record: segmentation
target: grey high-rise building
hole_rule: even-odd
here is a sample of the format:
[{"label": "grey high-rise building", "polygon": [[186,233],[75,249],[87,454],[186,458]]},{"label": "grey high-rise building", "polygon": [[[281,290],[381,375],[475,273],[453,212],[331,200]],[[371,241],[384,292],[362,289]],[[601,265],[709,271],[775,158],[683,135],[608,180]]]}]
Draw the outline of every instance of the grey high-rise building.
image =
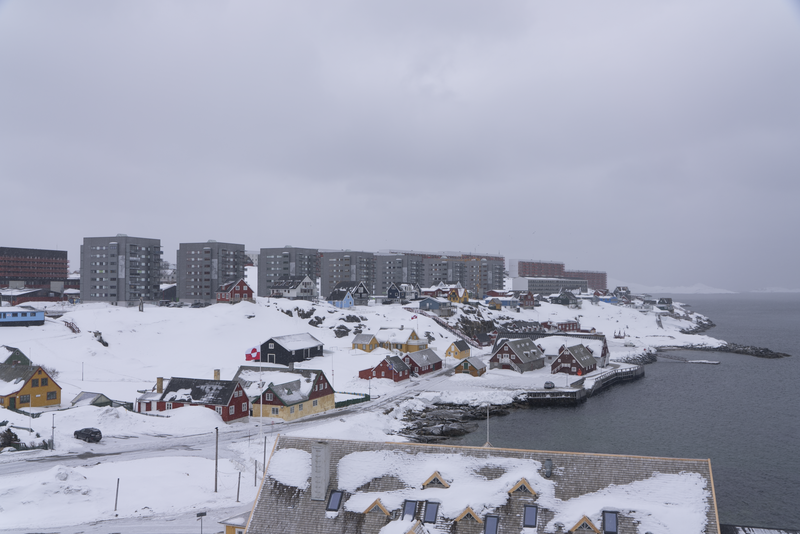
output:
[{"label": "grey high-rise building", "polygon": [[85,301],[126,302],[133,304],[140,300],[151,301],[158,299],[160,286],[160,272],[162,255],[160,239],[130,237],[124,234],[119,234],[114,237],[102,237],[84,238],[80,253],[81,299]]},{"label": "grey high-rise building", "polygon": [[269,286],[276,281],[283,277],[296,276],[308,276],[315,282],[320,275],[319,249],[286,246],[278,248],[261,248],[258,257],[258,295],[264,297],[269,296]]},{"label": "grey high-rise building", "polygon": [[244,244],[227,243],[210,240],[206,242],[192,243],[180,243],[177,255],[177,296],[180,301],[201,302],[216,302],[216,291],[223,283],[236,281],[244,276],[246,260]]},{"label": "grey high-rise building", "polygon": [[346,251],[324,251],[320,252],[321,297],[327,298],[338,283],[344,281],[363,281],[369,291],[375,294],[375,253],[365,252],[345,250]]},{"label": "grey high-rise building", "polygon": [[481,298],[485,292],[494,289],[503,289],[505,265],[505,259],[500,256],[487,256],[472,254],[456,254],[449,253],[436,257],[430,257],[423,259],[423,280],[422,287],[429,287],[442,282],[458,282],[469,291],[471,298]]},{"label": "grey high-rise building", "polygon": [[382,251],[375,254],[375,295],[386,295],[388,289],[392,284],[411,283],[423,284],[423,256],[412,252],[390,252]]}]

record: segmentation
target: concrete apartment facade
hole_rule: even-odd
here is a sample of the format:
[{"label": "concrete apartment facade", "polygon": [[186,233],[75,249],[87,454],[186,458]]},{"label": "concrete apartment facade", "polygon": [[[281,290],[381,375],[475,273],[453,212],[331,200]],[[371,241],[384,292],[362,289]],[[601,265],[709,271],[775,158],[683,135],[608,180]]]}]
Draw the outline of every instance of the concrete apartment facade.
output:
[{"label": "concrete apartment facade", "polygon": [[12,282],[16,282],[25,287],[34,288],[49,287],[51,282],[56,281],[64,282],[68,276],[68,268],[69,264],[66,251],[5,247],[0,247],[0,287],[9,286]]},{"label": "concrete apartment facade", "polygon": [[282,277],[307,276],[314,282],[320,275],[320,265],[319,250],[315,248],[301,248],[289,246],[273,248],[261,248],[258,257],[258,296],[265,297],[270,296],[270,286]]},{"label": "concrete apartment facade", "polygon": [[588,282],[588,287],[591,289],[607,289],[607,273],[604,272],[573,270],[566,270],[563,275],[567,278],[584,279]]},{"label": "concrete apartment facade", "polygon": [[321,295],[324,299],[330,294],[339,282],[346,281],[363,281],[370,292],[375,295],[375,277],[376,273],[375,266],[376,262],[374,253],[369,252],[344,250],[345,251],[322,251],[319,255],[320,263]]},{"label": "concrete apartment facade", "polygon": [[563,290],[570,290],[579,289],[584,293],[588,292],[588,282],[585,280],[569,278],[539,277],[516,277],[512,279],[512,291],[529,291],[535,294],[542,294],[546,296],[558,293]]},{"label": "concrete apartment facade", "polygon": [[187,302],[203,302],[210,303],[216,301],[216,291],[223,284],[244,278],[246,259],[244,245],[210,240],[206,242],[190,243],[181,243],[177,252],[177,296],[179,300]]},{"label": "concrete apartment facade", "polygon": [[117,303],[122,302],[133,304],[140,300],[149,301],[158,300],[160,284],[160,271],[162,255],[160,239],[131,237],[121,233],[114,237],[96,237],[84,238],[80,253],[81,299],[86,302],[96,301]]},{"label": "concrete apartment facade", "polygon": [[375,295],[386,295],[388,290],[392,284],[415,283],[423,285],[423,258],[422,254],[403,252],[394,253],[381,251],[375,254]]}]

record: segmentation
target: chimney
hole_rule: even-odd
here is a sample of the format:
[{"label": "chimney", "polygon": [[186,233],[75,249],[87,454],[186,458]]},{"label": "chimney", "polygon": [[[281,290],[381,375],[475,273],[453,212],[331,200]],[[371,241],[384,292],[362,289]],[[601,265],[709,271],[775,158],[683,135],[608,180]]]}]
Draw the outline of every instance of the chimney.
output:
[{"label": "chimney", "polygon": [[163,393],[163,377],[159,377],[157,378],[156,391],[158,393]]},{"label": "chimney", "polygon": [[400,326],[400,330],[403,330],[404,329],[404,325],[402,323]]},{"label": "chimney", "polygon": [[289,367],[289,371],[293,372],[294,370],[294,368],[295,362],[289,362],[288,367]]},{"label": "chimney", "polygon": [[220,369],[215,369],[214,372],[214,380],[219,381],[220,379]]},{"label": "chimney", "polygon": [[330,479],[330,448],[327,442],[318,442],[312,446],[311,498],[311,500],[321,501],[325,501],[328,486]]}]

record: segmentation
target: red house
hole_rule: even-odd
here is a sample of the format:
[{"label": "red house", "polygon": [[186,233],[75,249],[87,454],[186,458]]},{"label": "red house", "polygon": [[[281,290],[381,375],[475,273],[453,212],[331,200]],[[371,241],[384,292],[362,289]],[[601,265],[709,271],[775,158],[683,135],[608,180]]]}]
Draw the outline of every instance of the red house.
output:
[{"label": "red house", "polygon": [[559,351],[559,356],[551,363],[551,374],[564,373],[572,375],[583,376],[595,370],[597,366],[597,362],[589,349],[583,345],[579,344],[571,347],[562,346]]},{"label": "red house", "polygon": [[519,296],[519,301],[522,308],[527,309],[532,309],[539,304],[538,303],[535,296],[532,292],[528,291],[529,292],[524,293]]},{"label": "red house", "polygon": [[154,392],[145,393],[137,399],[136,408],[138,412],[143,413],[154,411],[164,412],[186,406],[204,406],[217,412],[225,422],[229,422],[248,417],[250,412],[250,405],[249,400],[241,384],[237,381],[200,379],[172,377],[164,387],[163,379],[159,378]]},{"label": "red house", "polygon": [[438,370],[442,368],[442,360],[431,348],[405,354],[402,358],[403,362],[407,365],[413,374],[420,375],[429,373]]},{"label": "red house", "polygon": [[359,371],[359,378],[364,379],[374,379],[386,378],[391,379],[396,382],[402,381],[410,378],[411,372],[409,367],[399,356],[387,356],[384,360],[379,363],[376,367]]},{"label": "red house", "polygon": [[254,292],[247,283],[242,278],[234,282],[228,282],[219,287],[216,293],[216,298],[218,303],[237,303],[243,301],[247,301],[254,302]]}]

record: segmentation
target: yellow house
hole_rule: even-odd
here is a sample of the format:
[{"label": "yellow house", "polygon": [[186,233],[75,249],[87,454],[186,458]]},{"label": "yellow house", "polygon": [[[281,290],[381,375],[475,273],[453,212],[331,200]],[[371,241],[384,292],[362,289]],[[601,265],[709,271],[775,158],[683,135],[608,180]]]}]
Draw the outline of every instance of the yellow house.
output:
[{"label": "yellow house", "polygon": [[244,387],[251,402],[253,417],[274,417],[289,421],[335,409],[335,391],[323,372],[319,370],[301,369],[292,370],[284,368],[248,366],[241,366],[234,377]]},{"label": "yellow house", "polygon": [[376,337],[372,334],[359,334],[354,337],[352,344],[352,348],[361,350],[366,352],[370,352],[379,347],[380,345]]},{"label": "yellow house", "polygon": [[448,294],[448,301],[455,303],[463,303],[468,302],[469,298],[469,294],[467,289],[459,287],[451,288]]},{"label": "yellow house", "polygon": [[471,357],[471,351],[470,347],[467,342],[462,339],[454,342],[449,346],[445,353],[447,357],[451,357],[459,359],[465,359]]},{"label": "yellow house", "polygon": [[428,344],[427,340],[422,340],[413,329],[406,329],[402,326],[399,328],[389,328],[385,327],[380,329],[375,336],[382,348],[393,350],[398,350],[404,353],[414,352],[428,348]]},{"label": "yellow house", "polygon": [[250,511],[248,511],[221,521],[219,523],[225,526],[224,534],[244,534],[250,515]]},{"label": "yellow house", "polygon": [[61,388],[41,366],[29,365],[0,364],[0,406],[13,409],[19,409],[25,407],[40,407],[61,405]]}]

